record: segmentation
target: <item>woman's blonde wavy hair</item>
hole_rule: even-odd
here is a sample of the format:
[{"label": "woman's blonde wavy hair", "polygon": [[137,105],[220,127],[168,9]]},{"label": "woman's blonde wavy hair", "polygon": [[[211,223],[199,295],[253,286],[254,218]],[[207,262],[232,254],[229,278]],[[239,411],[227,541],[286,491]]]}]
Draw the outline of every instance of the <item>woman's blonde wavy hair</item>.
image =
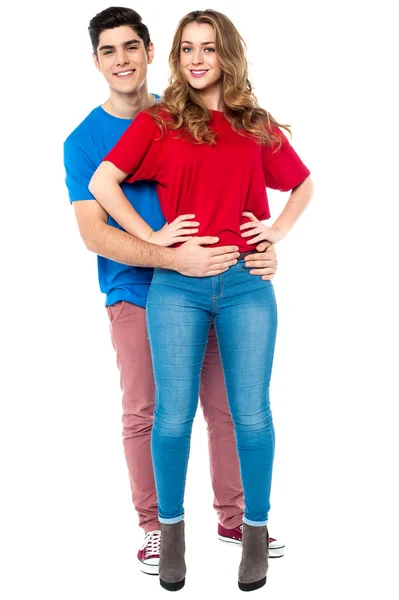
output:
[{"label": "woman's blonde wavy hair", "polygon": [[222,89],[223,111],[232,128],[239,134],[252,136],[261,144],[272,145],[276,142],[278,148],[281,144],[281,139],[272,132],[272,124],[291,132],[289,126],[280,124],[265,110],[259,107],[251,83],[248,78],[248,68],[245,43],[230,19],[221,13],[211,10],[189,12],[178,24],[169,58],[170,73],[169,84],[164,93],[161,105],[173,118],[165,120],[160,115],[160,107],[155,107],[150,112],[161,129],[168,128],[178,131],[183,125],[191,140],[198,143],[215,144],[216,134],[208,125],[211,118],[211,111],[202,100],[200,95],[187,81],[183,74],[180,64],[182,34],[185,27],[192,22],[211,24],[216,33],[216,52],[222,71]]}]

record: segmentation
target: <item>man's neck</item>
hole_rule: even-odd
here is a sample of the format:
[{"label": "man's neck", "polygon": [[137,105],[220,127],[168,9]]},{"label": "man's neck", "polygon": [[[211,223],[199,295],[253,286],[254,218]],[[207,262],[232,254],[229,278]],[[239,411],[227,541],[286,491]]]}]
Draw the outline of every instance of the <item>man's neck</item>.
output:
[{"label": "man's neck", "polygon": [[154,104],[155,98],[153,95],[148,93],[147,86],[143,86],[138,90],[136,90],[130,94],[121,94],[112,89],[110,91],[110,97],[102,105],[102,107],[105,111],[114,116],[123,119],[133,119],[140,111],[149,107]]}]

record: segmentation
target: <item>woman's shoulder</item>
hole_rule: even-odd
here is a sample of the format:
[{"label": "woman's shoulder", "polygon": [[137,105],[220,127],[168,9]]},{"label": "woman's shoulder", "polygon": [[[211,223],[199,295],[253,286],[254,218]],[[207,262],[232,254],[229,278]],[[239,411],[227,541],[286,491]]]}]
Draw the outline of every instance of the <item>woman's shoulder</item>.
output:
[{"label": "woman's shoulder", "polygon": [[[265,132],[267,137],[263,144],[264,150],[269,151],[273,154],[288,142],[287,133],[291,131],[288,126],[283,126],[278,123],[274,120],[267,120],[264,125]],[[284,130],[288,131],[286,134]]]},{"label": "woman's shoulder", "polygon": [[166,123],[174,121],[170,112],[166,109],[165,105],[161,102],[157,102],[150,107],[144,111],[146,114],[152,118],[154,117],[163,121]]}]

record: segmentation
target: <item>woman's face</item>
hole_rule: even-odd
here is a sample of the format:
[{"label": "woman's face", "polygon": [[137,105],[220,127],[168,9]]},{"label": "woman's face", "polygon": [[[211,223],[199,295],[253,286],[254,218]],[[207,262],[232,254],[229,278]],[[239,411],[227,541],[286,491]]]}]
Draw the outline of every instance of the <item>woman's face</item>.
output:
[{"label": "woman's face", "polygon": [[216,33],[213,27],[209,24],[193,22],[189,24],[183,29],[180,53],[180,65],[185,78],[192,87],[199,91],[207,90],[211,87],[217,84],[221,85],[222,73],[216,51]]}]

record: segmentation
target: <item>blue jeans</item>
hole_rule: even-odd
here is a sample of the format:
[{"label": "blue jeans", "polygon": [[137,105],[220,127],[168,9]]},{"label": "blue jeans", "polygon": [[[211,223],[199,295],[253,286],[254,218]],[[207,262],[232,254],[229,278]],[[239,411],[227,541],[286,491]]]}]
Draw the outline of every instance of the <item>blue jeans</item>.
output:
[{"label": "blue jeans", "polygon": [[250,525],[265,525],[268,518],[275,438],[269,399],[269,388],[276,336],[277,312],[273,287],[271,282],[249,274],[243,260],[224,273],[213,277],[191,278],[172,271],[155,269],[147,304],[147,324],[152,355],[156,389],[156,400],[152,436],[152,454],[158,501],[159,521],[165,523],[177,523],[184,515],[183,503],[192,427],[198,403],[200,376],[210,324],[214,320],[230,409],[234,425],[245,503],[244,522]]}]

